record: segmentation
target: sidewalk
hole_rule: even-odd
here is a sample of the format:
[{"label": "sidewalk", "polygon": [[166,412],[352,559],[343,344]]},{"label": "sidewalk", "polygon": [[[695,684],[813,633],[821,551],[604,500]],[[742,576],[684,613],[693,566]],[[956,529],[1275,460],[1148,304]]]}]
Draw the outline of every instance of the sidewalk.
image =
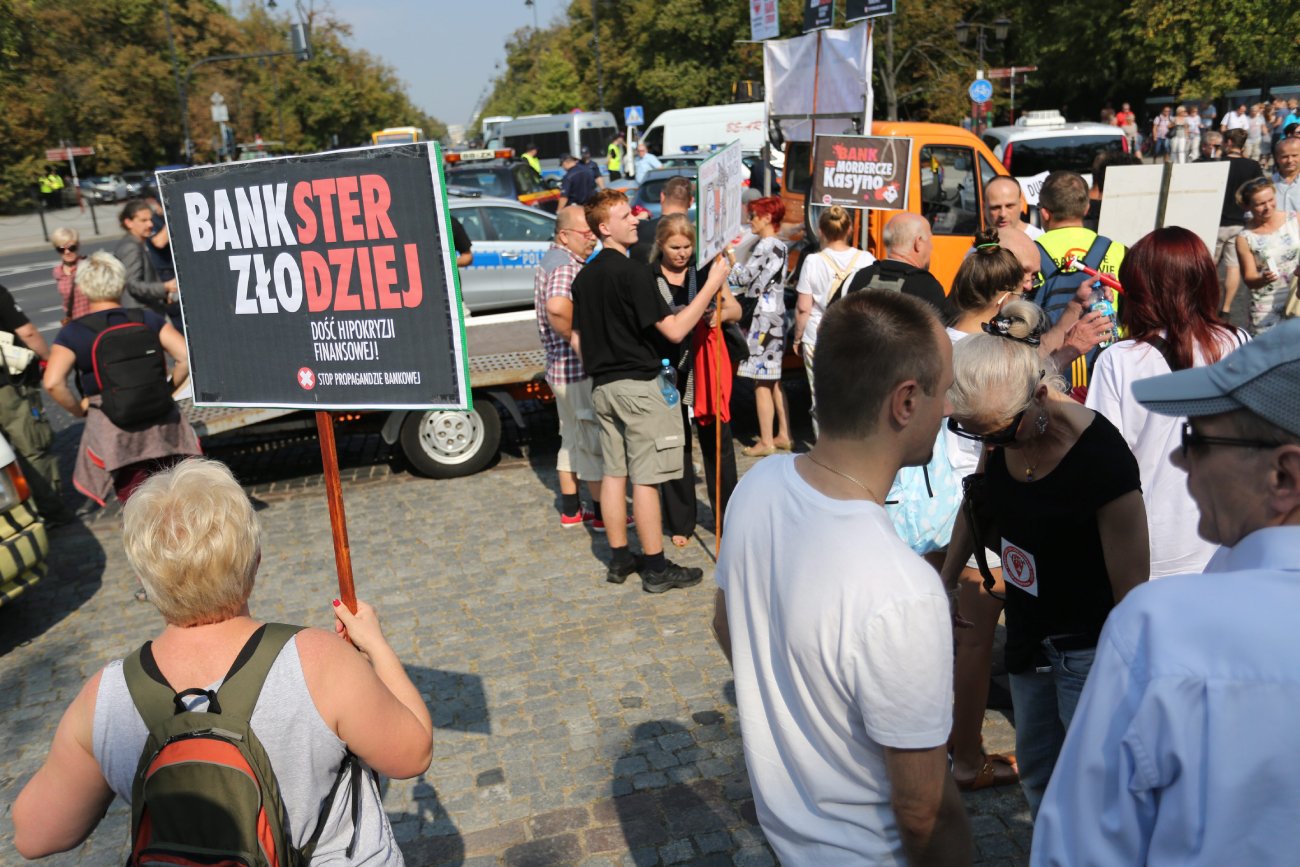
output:
[{"label": "sidewalk", "polygon": [[[44,213],[46,232],[52,232],[56,227],[64,226],[74,229],[80,234],[82,241],[90,241],[117,238],[122,232],[117,219],[121,204],[112,205],[102,204],[93,207],[87,202],[84,211],[74,207],[50,210]],[[34,210],[28,213],[0,216],[0,254],[9,254],[47,250],[49,243],[42,231],[41,214]]]}]

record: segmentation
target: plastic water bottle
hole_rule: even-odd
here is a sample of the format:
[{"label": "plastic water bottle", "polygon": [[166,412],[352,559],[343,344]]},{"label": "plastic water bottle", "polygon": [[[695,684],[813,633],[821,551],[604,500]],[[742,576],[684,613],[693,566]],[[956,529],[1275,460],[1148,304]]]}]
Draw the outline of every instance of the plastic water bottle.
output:
[{"label": "plastic water bottle", "polygon": [[676,372],[672,367],[668,359],[664,357],[661,361],[661,368],[659,376],[659,383],[661,392],[668,406],[675,406],[680,401],[680,396],[676,387]]},{"label": "plastic water bottle", "polygon": [[1104,287],[1098,282],[1094,284],[1089,309],[1093,311],[1100,312],[1110,320],[1110,327],[1105,340],[1098,344],[1098,348],[1105,348],[1112,342],[1116,317],[1116,311],[1112,302],[1106,298]]}]

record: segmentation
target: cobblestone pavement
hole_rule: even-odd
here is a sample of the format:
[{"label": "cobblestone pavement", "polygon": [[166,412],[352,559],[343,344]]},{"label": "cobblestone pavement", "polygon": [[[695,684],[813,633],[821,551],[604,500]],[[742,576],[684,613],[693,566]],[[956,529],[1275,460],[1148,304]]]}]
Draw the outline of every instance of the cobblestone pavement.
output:
[{"label": "cobblestone pavement", "polygon": [[[463,480],[435,481],[415,478],[379,459],[346,469],[344,491],[359,594],[376,605],[398,652],[430,706],[436,728],[433,764],[422,778],[388,782],[384,801],[409,865],[528,865],[773,864],[774,859],[757,824],[744,764],[729,668],[710,635],[713,536],[704,528],[679,560],[706,568],[706,581],[695,588],[650,597],[634,578],[621,587],[604,583],[600,559],[608,554],[603,537],[558,527],[551,440],[536,437],[531,457],[507,455],[491,470]],[[119,541],[120,520],[112,507],[82,524],[53,531],[51,575],[16,604],[0,609],[0,724],[5,746],[0,766],[0,863],[17,863],[8,806],[44,756],[62,710],[96,668],[155,634],[161,623],[152,607],[134,601],[132,581]],[[264,523],[264,558],[251,607],[259,617],[328,627],[336,582],[321,478],[310,470],[250,486]],[[1025,864],[1031,828],[1023,799],[1015,787],[966,795],[980,865]],[[86,845],[48,864],[119,865],[125,858],[130,813],[117,802]],[[984,733],[990,750],[1010,749],[1013,734],[1002,714],[990,712]]]}]

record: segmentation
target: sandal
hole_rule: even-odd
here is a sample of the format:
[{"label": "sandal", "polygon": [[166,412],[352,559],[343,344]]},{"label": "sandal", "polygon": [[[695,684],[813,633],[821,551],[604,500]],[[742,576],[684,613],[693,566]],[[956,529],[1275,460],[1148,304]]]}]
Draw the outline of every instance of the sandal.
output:
[{"label": "sandal", "polygon": [[687,547],[690,541],[687,536],[679,535],[673,535],[671,538],[672,544],[679,549]]},{"label": "sandal", "polygon": [[752,446],[743,447],[741,451],[744,456],[751,457],[764,457],[769,456],[775,453],[777,449],[775,445],[765,447],[757,443]]},{"label": "sandal", "polygon": [[1018,768],[1014,756],[993,753],[984,755],[983,765],[974,778],[964,780],[953,777],[959,791],[972,792],[988,788],[1015,784],[1019,782]]},{"label": "sandal", "polygon": [[774,446],[777,450],[786,451],[790,451],[793,449],[794,443],[792,439],[786,439],[782,440],[778,440],[774,441]]}]

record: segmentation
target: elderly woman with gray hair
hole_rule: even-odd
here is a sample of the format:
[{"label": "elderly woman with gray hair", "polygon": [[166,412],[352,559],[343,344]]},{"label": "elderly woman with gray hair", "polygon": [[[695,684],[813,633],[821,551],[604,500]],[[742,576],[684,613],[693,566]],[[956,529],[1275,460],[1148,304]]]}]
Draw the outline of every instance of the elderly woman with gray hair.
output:
[{"label": "elderly woman with gray hair", "polygon": [[[182,719],[172,707],[182,705],[191,716],[212,716],[211,732],[249,729],[268,759],[277,784],[281,815],[258,829],[258,841],[275,843],[270,863],[325,865],[401,865],[402,856],[385,816],[376,773],[403,779],[424,773],[431,761],[432,725],[429,711],[381,629],[377,613],[362,601],[355,615],[337,600],[319,602],[331,628],[315,629],[261,622],[251,614],[250,601],[262,556],[259,521],[247,496],[223,464],[193,458],[146,480],[122,511],[126,558],[162,617],[161,630],[151,642],[96,672],[75,697],[57,730],[49,756],[12,804],[13,846],[29,860],[78,847],[94,830],[115,797],[142,811],[135,847],[155,847],[133,863],[175,863],[175,853],[204,853],[233,835],[220,832],[240,819],[246,827],[256,816],[229,813],[246,803],[235,786],[199,794],[181,787],[170,808],[147,812],[148,803],[167,805],[167,792],[132,785],[151,734]],[[214,741],[190,739],[210,750]],[[131,803],[142,790],[146,804]]]},{"label": "elderly woman with gray hair", "polygon": [[[120,427],[104,411],[100,383],[102,371],[96,371],[95,343],[108,328],[133,323],[154,331],[165,353],[176,361],[171,374],[171,389],[181,387],[188,375],[187,349],[182,335],[162,315],[151,310],[122,308],[121,299],[126,283],[126,268],[112,254],[97,252],[79,266],[77,285],[89,301],[89,313],[66,324],[55,338],[42,384],[53,399],[74,417],[86,419],[73,478],[75,488],[102,506],[111,492],[123,503],[148,475],[189,455],[202,454],[197,437],[174,403],[164,401],[156,417]],[[78,400],[68,387],[67,376],[75,369],[82,398]]]},{"label": "elderly woman with gray hair", "polygon": [[1137,463],[1122,436],[1106,418],[1066,397],[1063,379],[1039,355],[1039,337],[1046,323],[1042,310],[1028,301],[1013,301],[978,334],[956,343],[949,431],[985,446],[977,484],[967,487],[975,508],[958,519],[943,570],[946,585],[953,589],[977,538],[1000,551],[1006,590],[1006,661],[1016,719],[1017,759],[1021,782],[1032,812],[1037,811],[1092,662],[1099,634],[1110,610],[1136,585],[1148,579],[1149,555],[1146,520]]}]

